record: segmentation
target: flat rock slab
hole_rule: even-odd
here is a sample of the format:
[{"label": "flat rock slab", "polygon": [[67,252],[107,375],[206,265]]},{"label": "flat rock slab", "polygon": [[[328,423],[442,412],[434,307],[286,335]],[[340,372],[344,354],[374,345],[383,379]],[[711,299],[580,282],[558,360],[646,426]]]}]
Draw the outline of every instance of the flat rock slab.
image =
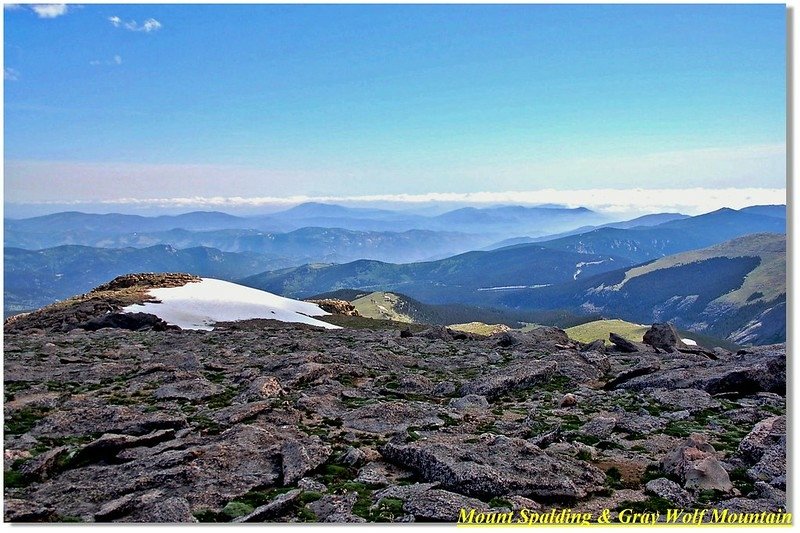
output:
[{"label": "flat rock slab", "polygon": [[162,385],[155,391],[154,396],[158,399],[184,399],[192,401],[208,398],[216,395],[220,393],[224,390],[222,387],[202,378],[187,380]]},{"label": "flat rock slab", "polygon": [[708,409],[716,409],[720,407],[720,403],[711,397],[709,393],[703,390],[695,389],[677,389],[673,390],[665,389],[656,389],[650,392],[654,399],[664,406],[673,411],[679,411],[686,410],[691,413]]},{"label": "flat rock slab", "polygon": [[[81,516],[100,514],[106,516],[122,512],[114,507],[107,508],[108,503],[129,494],[163,489],[169,496],[186,499],[192,509],[205,508],[220,511],[228,501],[257,487],[279,487],[287,469],[295,476],[314,468],[327,457],[323,452],[325,448],[317,437],[312,437],[290,428],[265,428],[242,424],[195,445],[188,442],[178,449],[170,449],[158,446],[128,463],[106,465],[94,464],[66,471],[49,481],[38,486],[29,496],[30,500],[58,510],[62,515]],[[75,492],[75,486],[80,486],[82,490]]]},{"label": "flat rock slab", "polygon": [[255,509],[247,515],[235,519],[234,522],[264,522],[282,516],[300,497],[302,490],[296,489],[280,495],[270,502]]},{"label": "flat rock slab", "polygon": [[616,385],[617,388],[640,390],[651,388],[684,389],[700,389],[712,394],[728,392],[740,394],[751,394],[763,391],[785,395],[786,389],[786,360],[785,347],[781,345],[753,348],[744,353],[724,359],[701,361],[689,359],[677,366],[656,371],[647,375],[632,378]]},{"label": "flat rock slab", "polygon": [[105,406],[90,406],[53,412],[45,417],[33,427],[30,433],[36,437],[64,437],[77,436],[81,437],[101,433],[112,433],[132,435],[143,435],[159,429],[181,429],[187,426],[186,418],[182,414],[166,412],[146,412],[142,406],[103,405]]},{"label": "flat rock slab", "polygon": [[403,510],[415,517],[416,521],[433,522],[457,522],[460,509],[475,509],[479,511],[485,511],[489,509],[488,505],[479,500],[441,489],[431,489],[419,493],[404,502]]},{"label": "flat rock slab", "polygon": [[380,451],[384,458],[396,464],[415,471],[426,481],[439,482],[442,488],[477,497],[492,497],[506,495],[519,495],[542,501],[568,501],[582,498],[602,488],[606,476],[596,468],[587,463],[569,458],[555,458],[523,439],[500,436],[490,436],[482,438],[475,442],[463,435],[437,435],[428,439],[405,443],[395,439],[386,444]]},{"label": "flat rock slab", "polygon": [[348,428],[375,434],[392,434],[405,432],[409,427],[423,428],[428,427],[440,427],[444,425],[444,421],[437,416],[437,410],[429,404],[418,402],[380,402],[361,407],[346,414],[343,418],[343,425]]},{"label": "flat rock slab", "polygon": [[558,367],[557,363],[553,361],[526,361],[522,363],[514,364],[497,371],[476,378],[464,384],[459,390],[460,396],[475,395],[481,395],[490,400],[495,399],[517,389],[521,389],[548,382],[555,373]]}]

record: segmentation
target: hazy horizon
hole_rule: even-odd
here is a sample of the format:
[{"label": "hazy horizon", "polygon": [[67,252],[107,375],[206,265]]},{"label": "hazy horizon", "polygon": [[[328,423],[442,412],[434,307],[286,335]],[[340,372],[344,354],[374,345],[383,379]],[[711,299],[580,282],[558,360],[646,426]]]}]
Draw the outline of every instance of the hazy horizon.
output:
[{"label": "hazy horizon", "polygon": [[200,198],[196,197],[151,199],[120,199],[101,202],[78,202],[4,203],[5,218],[24,218],[68,211],[77,211],[100,214],[107,213],[137,214],[147,216],[185,213],[193,211],[219,211],[242,216],[273,213],[306,203],[336,204],[349,207],[376,208],[419,213],[437,214],[462,207],[476,207],[480,208],[515,205],[530,207],[551,206],[570,208],[583,207],[621,219],[656,213],[681,213],[689,215],[698,215],[726,207],[736,209],[756,205],[786,205],[786,189],[709,189],[697,188],[689,190],[662,189],[658,190],[635,189],[631,190],[555,190],[466,193],[439,193],[424,195],[392,195],[351,197],[314,197],[310,196],[245,198],[235,197]]},{"label": "hazy horizon", "polygon": [[786,193],[786,9],[778,5],[66,5],[5,5],[5,124],[4,187],[6,206],[12,214],[21,206],[100,206],[108,211],[123,209],[263,209],[322,198],[359,203],[390,202],[532,203],[544,189],[548,201],[628,212],[679,211],[695,214],[722,206],[721,202],[774,203]]}]

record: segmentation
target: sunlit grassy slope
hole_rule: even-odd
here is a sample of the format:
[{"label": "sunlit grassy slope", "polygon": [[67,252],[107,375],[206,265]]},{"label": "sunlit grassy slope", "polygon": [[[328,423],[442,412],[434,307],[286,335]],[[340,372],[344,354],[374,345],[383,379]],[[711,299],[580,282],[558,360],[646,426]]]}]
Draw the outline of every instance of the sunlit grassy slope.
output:
[{"label": "sunlit grassy slope", "polygon": [[570,338],[582,342],[591,342],[598,339],[602,339],[609,345],[609,333],[613,332],[621,336],[626,339],[636,342],[641,342],[644,334],[650,326],[637,324],[617,319],[610,320],[599,320],[566,329],[565,331]]},{"label": "sunlit grassy slope", "polygon": [[356,299],[351,302],[356,308],[362,317],[411,323],[415,322],[414,318],[398,310],[397,307],[400,302],[400,298],[396,295],[391,293],[378,291],[371,293]]},{"label": "sunlit grassy slope", "polygon": [[746,276],[741,287],[720,297],[718,301],[741,305],[759,300],[770,301],[786,293],[786,235],[761,233],[744,236],[715,246],[674,255],[628,270],[622,284],[632,279],[658,270],[717,257],[760,257],[760,264]]},{"label": "sunlit grassy slope", "polygon": [[471,323],[453,324],[447,327],[453,330],[488,336],[498,333],[511,330],[508,326],[501,324],[488,324],[481,322],[469,322]]}]

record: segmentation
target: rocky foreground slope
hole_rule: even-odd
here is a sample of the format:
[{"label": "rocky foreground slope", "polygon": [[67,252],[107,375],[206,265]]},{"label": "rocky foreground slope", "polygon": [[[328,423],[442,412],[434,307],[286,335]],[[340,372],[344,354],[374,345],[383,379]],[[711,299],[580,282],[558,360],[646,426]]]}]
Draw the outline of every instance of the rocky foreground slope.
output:
[{"label": "rocky foreground slope", "polygon": [[751,512],[786,507],[785,345],[759,347],[733,353],[672,346],[669,327],[655,331],[646,338],[653,346],[616,339],[614,347],[571,342],[562,331],[551,328],[481,337],[438,328],[403,330],[359,317],[336,317],[339,324],[357,326],[333,331],[261,320],[218,325],[214,331],[87,329],[79,327],[7,327],[5,338],[5,519],[12,521],[277,521],[282,522],[455,521],[460,508],[600,511],[606,509],[724,508]]}]

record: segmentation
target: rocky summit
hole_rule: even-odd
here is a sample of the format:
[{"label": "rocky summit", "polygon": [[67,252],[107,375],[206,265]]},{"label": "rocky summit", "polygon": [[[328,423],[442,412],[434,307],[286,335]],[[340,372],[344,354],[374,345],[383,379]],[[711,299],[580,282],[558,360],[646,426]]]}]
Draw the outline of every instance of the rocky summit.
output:
[{"label": "rocky summit", "polygon": [[784,345],[761,346],[736,352],[672,345],[663,328],[645,337],[651,344],[629,342],[613,345],[577,343],[553,327],[485,336],[349,316],[330,317],[344,328],[332,330],[266,320],[220,323],[211,331],[156,327],[128,328],[114,320],[77,328],[97,318],[87,311],[101,304],[94,294],[73,302],[84,315],[67,317],[64,306],[5,327],[5,520],[27,522],[376,522],[455,521],[461,508],[489,511],[571,509],[577,512],[722,508],[737,512],[776,511],[786,504],[786,362]]}]

